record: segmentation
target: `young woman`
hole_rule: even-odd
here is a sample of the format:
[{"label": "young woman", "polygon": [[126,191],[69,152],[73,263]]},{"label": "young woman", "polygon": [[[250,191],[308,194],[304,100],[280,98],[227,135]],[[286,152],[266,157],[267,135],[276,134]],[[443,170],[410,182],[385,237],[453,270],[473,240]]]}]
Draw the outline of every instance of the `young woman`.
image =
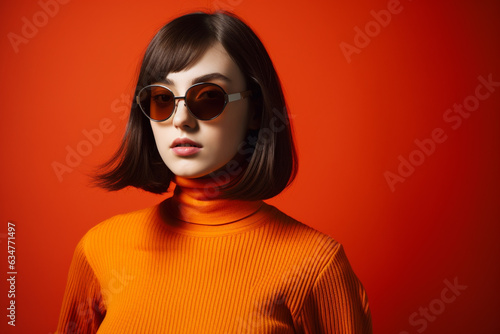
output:
[{"label": "young woman", "polygon": [[296,157],[284,98],[278,77],[264,46],[248,26],[230,13],[194,13],[174,19],[159,31],[148,46],[142,64],[126,133],[121,146],[98,179],[101,186],[115,191],[131,185],[155,193],[164,193],[175,183],[174,195],[153,207],[111,218],[93,227],[77,245],[71,265],[57,333],[371,333],[371,319],[366,293],[351,268],[341,245],[331,238],[291,218],[263,201],[280,193],[294,178],[296,171]]}]

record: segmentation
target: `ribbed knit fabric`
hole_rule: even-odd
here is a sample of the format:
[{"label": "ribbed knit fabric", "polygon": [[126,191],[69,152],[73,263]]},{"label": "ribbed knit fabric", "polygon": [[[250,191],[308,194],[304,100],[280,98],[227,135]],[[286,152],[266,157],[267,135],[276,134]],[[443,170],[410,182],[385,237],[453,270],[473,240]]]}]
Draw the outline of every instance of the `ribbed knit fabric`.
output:
[{"label": "ribbed knit fabric", "polygon": [[174,196],[151,208],[113,217],[97,225],[87,232],[77,245],[70,268],[57,333],[141,334],[146,333],[372,333],[371,320],[367,297],[361,284],[352,270],[341,245],[331,238],[287,216],[275,208],[260,201],[252,202],[212,199],[213,193],[204,182],[178,178]]}]

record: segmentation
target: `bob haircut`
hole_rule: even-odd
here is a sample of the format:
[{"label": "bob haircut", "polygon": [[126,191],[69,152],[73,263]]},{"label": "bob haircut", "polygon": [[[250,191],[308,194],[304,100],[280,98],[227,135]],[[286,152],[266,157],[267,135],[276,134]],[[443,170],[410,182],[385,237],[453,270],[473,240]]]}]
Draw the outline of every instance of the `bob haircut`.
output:
[{"label": "bob haircut", "polygon": [[[234,14],[226,12],[207,13],[199,12],[178,17],[167,24],[158,31],[146,49],[138,77],[136,93],[143,87],[162,80],[171,72],[178,72],[195,64],[214,43],[220,42],[244,75],[248,89],[252,91],[249,106],[253,108],[260,123],[259,130],[249,130],[245,141],[241,143],[239,151],[240,157],[234,160],[231,169],[240,171],[229,178],[229,172],[218,171],[208,174],[216,180],[224,179],[228,181],[217,187],[220,197],[244,200],[258,200],[270,198],[278,194],[294,180],[297,170],[297,158],[293,140],[291,126],[280,81],[270,58],[262,43],[253,31]],[[120,147],[108,162],[104,163],[94,177],[97,185],[109,190],[117,190],[130,186],[159,194],[167,191],[174,175],[167,167],[160,156],[156,146],[149,119],[144,116],[136,102],[133,100],[126,131]]]}]

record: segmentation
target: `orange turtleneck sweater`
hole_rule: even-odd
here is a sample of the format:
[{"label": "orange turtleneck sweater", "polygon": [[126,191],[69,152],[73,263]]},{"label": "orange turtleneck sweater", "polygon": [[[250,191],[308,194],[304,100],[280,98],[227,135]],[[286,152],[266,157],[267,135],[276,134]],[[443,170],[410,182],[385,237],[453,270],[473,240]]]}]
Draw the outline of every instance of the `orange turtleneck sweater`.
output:
[{"label": "orange turtleneck sweater", "polygon": [[57,333],[97,333],[101,334],[154,333],[372,333],[371,320],[367,297],[363,287],[351,268],[341,245],[331,238],[287,216],[275,208],[261,201],[252,202],[210,198],[207,186],[203,181],[178,178],[174,195],[154,207],[113,217],[91,228],[77,245],[70,268],[58,326]]}]

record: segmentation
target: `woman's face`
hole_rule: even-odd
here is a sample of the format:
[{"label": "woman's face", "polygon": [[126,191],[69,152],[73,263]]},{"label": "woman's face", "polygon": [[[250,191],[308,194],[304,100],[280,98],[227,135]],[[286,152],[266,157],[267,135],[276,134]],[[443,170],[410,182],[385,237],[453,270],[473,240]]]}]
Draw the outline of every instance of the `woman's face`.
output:
[{"label": "woman's face", "polygon": [[[244,139],[248,129],[251,125],[252,114],[249,110],[249,104],[248,99],[241,99],[227,104],[223,112],[217,118],[207,121],[202,121],[197,119],[190,113],[182,100],[177,100],[177,107],[174,113],[168,120],[161,122],[150,122],[159,153],[166,165],[175,175],[190,178],[202,177],[226,165],[236,154],[240,145]],[[225,90],[227,94],[243,92],[247,89],[244,76],[238,67],[232,60],[221,44],[217,43],[207,50],[200,60],[191,67],[182,71],[169,73],[164,84],[174,92],[175,96],[184,96],[187,89],[194,84],[200,82],[211,82],[219,85]]]}]

